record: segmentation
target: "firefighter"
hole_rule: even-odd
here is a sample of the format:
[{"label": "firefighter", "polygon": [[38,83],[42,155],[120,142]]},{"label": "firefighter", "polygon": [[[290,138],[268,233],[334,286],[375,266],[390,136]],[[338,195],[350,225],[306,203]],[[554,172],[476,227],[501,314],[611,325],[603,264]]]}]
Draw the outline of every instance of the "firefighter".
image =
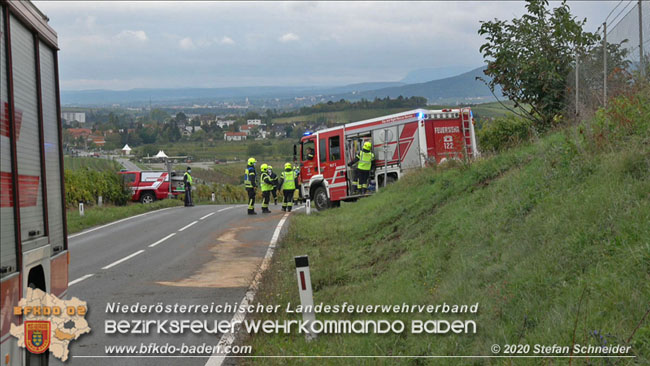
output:
[{"label": "firefighter", "polygon": [[287,162],[284,167],[285,167],[284,171],[281,174],[279,183],[282,188],[283,196],[282,211],[286,211],[291,212],[293,204],[293,198],[296,185],[297,178],[291,164]]},{"label": "firefighter", "polygon": [[372,150],[372,145],[370,141],[366,141],[363,146],[363,148],[357,155],[354,160],[349,163],[348,166],[352,166],[355,162],[357,165],[355,175],[357,182],[357,188],[361,194],[365,194],[367,190],[370,177],[370,173],[374,166],[375,160],[375,156]]},{"label": "firefighter", "polygon": [[272,213],[268,208],[270,200],[270,194],[274,187],[273,182],[268,172],[269,165],[263,163],[260,168],[261,173],[260,178],[260,183],[262,194],[263,199],[262,206],[262,213]]},{"label": "firefighter", "polygon": [[312,160],[314,157],[314,149],[310,147],[309,147],[307,151],[307,160]]},{"label": "firefighter", "polygon": [[276,173],[273,170],[272,166],[268,165],[267,171],[272,182],[273,187],[271,191],[274,201],[274,205],[277,205],[277,197],[278,181],[278,177]]},{"label": "firefighter", "polygon": [[254,215],[258,214],[254,211],[255,198],[257,185],[256,182],[256,172],[255,167],[256,159],[252,157],[248,159],[247,166],[245,173],[244,181],[246,190],[247,190],[249,202],[248,209],[248,215]]},{"label": "firefighter", "polygon": [[297,200],[298,204],[302,204],[303,202],[302,191],[300,185],[300,181],[299,177],[300,173],[300,170],[298,166],[297,165],[294,169],[294,171],[296,179],[296,189],[298,189],[298,198]]},{"label": "firefighter", "polygon": [[188,166],[183,178],[184,185],[185,191],[185,207],[189,207],[194,206],[192,198],[192,188],[193,180],[191,174],[191,167]]}]

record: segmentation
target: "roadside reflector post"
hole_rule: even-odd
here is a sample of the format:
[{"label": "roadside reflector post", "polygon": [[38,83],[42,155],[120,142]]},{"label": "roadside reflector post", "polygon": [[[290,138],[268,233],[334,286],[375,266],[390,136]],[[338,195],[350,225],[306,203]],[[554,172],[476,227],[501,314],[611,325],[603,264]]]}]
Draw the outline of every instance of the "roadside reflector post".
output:
[{"label": "roadside reflector post", "polygon": [[215,200],[215,194],[216,193],[212,192],[211,197],[211,201],[214,202]]},{"label": "roadside reflector post", "polygon": [[311,203],[309,198],[307,198],[306,201],[306,214],[309,215],[311,211]]},{"label": "roadside reflector post", "polygon": [[313,332],[312,325],[315,320],[315,314],[313,311],[313,304],[314,306],[309,266],[308,256],[294,256],[297,275],[298,287],[302,309],[310,309],[307,311],[303,311],[303,321],[305,321],[308,332],[305,336],[307,341],[310,341],[316,338],[316,333]]},{"label": "roadside reflector post", "polygon": [[100,194],[100,196],[98,196],[98,205],[100,208],[103,204],[103,198]]},{"label": "roadside reflector post", "polygon": [[84,204],[81,202],[79,202],[79,214],[80,216],[84,216]]}]

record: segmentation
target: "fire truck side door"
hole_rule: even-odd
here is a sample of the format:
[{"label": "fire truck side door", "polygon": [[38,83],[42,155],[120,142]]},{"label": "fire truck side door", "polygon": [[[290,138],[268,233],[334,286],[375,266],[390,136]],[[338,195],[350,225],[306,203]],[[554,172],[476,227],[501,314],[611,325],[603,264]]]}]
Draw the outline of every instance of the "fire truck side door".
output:
[{"label": "fire truck side door", "polygon": [[[300,180],[303,182],[308,182],[311,177],[315,174],[318,174],[317,169],[317,161],[318,157],[316,153],[316,137],[314,136],[306,140],[301,143],[301,154],[300,158],[302,167],[301,172],[302,176]],[[308,155],[311,153],[312,155],[311,160]]]}]

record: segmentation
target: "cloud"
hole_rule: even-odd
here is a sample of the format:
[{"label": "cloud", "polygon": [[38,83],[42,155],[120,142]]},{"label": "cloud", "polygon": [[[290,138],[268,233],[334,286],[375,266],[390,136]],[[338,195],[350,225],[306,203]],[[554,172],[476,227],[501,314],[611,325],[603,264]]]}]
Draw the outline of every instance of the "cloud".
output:
[{"label": "cloud", "polygon": [[180,48],[186,50],[191,50],[196,49],[196,46],[193,41],[191,37],[185,37],[180,40],[179,43]]},{"label": "cloud", "polygon": [[285,43],[294,41],[298,41],[300,39],[298,35],[295,34],[290,32],[283,35],[279,38],[279,41]]},{"label": "cloud", "polygon": [[234,44],[235,44],[235,41],[231,38],[227,36],[224,36],[219,42],[219,43],[224,44],[229,44],[227,45]]},{"label": "cloud", "polygon": [[122,30],[116,37],[117,39],[126,40],[135,40],[141,42],[146,42],[148,39],[146,32],[142,30]]}]

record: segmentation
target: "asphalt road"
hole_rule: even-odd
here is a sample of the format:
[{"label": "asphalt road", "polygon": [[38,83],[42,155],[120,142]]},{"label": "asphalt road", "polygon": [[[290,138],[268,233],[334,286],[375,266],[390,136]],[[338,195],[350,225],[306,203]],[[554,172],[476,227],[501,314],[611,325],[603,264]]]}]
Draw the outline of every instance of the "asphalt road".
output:
[{"label": "asphalt road", "polygon": [[115,160],[119,162],[127,171],[141,171],[141,170],[138,166],[127,159],[121,158],[115,158]]},{"label": "asphalt road", "polygon": [[[71,357],[64,365],[206,365],[207,357],[182,358],[164,357],[133,357],[154,355],[140,347],[152,344],[160,346],[167,344],[179,347],[183,345],[216,345],[222,334],[197,334],[187,331],[183,334],[158,334],[154,326],[149,334],[106,334],[106,320],[208,320],[210,325],[215,320],[231,320],[234,311],[224,313],[160,314],[154,313],[122,314],[106,312],[108,305],[114,303],[125,305],[213,305],[241,302],[264,256],[276,228],[285,214],[276,206],[271,205],[272,214],[248,216],[244,205],[204,206],[170,208],[130,219],[126,221],[73,235],[69,239],[70,260],[68,298],[75,297],[87,302],[89,311],[86,318],[92,330],[72,342],[69,347]],[[110,354],[105,347],[129,345],[138,347],[137,355]],[[50,364],[59,365],[60,361],[51,356]]]}]

